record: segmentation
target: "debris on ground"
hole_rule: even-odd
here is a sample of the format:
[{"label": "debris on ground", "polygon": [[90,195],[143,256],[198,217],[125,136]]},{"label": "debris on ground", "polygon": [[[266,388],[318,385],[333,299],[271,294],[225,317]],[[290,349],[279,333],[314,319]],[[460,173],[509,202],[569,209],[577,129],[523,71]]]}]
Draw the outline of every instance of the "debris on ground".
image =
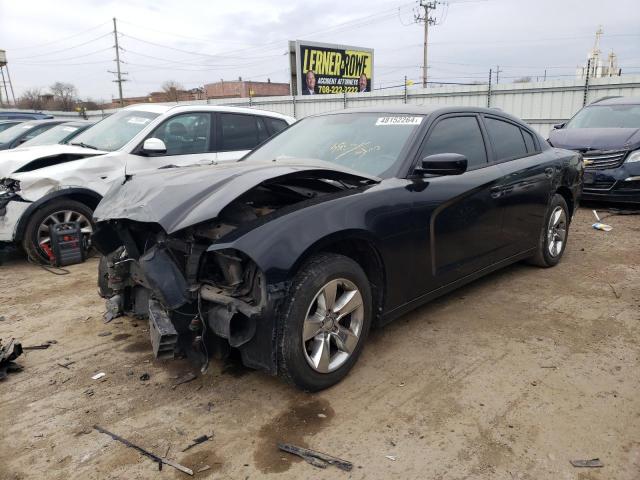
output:
[{"label": "debris on ground", "polygon": [[106,376],[106,373],[102,372],[100,372],[90,377],[94,380],[97,380],[102,378]]},{"label": "debris on ground", "polygon": [[610,283],[608,283],[608,284],[612,291],[616,299],[618,299],[620,298],[620,294],[616,291],[615,287]]},{"label": "debris on ground", "polygon": [[594,468],[599,468],[604,467],[604,465],[600,460],[599,458],[593,458],[595,459],[585,460],[570,460],[571,465],[575,467]]},{"label": "debris on ground", "polygon": [[206,465],[204,466],[198,470],[197,469],[197,473],[201,473],[210,469],[211,467],[208,465]]},{"label": "debris on ground", "polygon": [[319,468],[325,468],[329,465],[333,465],[342,470],[347,471],[352,471],[353,465],[351,462],[319,452],[290,444],[283,443],[279,443],[278,448],[283,451],[299,456],[312,465]]},{"label": "debris on ground", "polygon": [[98,333],[99,338],[100,337],[104,337],[109,336],[113,333],[109,331],[105,331],[105,332]]},{"label": "debris on ground", "polygon": [[6,346],[3,347],[0,339],[0,380],[6,378],[8,373],[13,373],[21,371],[22,367],[13,362],[23,353],[23,349],[20,343],[16,342],[13,337]]},{"label": "debris on ground", "polygon": [[21,348],[24,350],[40,350],[47,349],[52,345],[57,344],[57,340],[49,340],[44,343],[39,345],[25,346]]},{"label": "debris on ground", "polygon": [[385,455],[385,459],[386,458],[392,461],[396,461],[397,457],[393,455]]},{"label": "debris on ground", "polygon": [[113,439],[123,444],[128,447],[136,450],[159,464],[157,469],[162,470],[162,465],[166,464],[175,468],[189,475],[193,476],[193,471],[190,469],[168,459],[160,457],[129,441],[95,424],[93,428],[99,432],[108,435]]},{"label": "debris on ground", "polygon": [[138,378],[142,381],[148,381],[150,378],[150,374],[145,372]]},{"label": "debris on ground", "polygon": [[176,380],[176,383],[170,388],[174,389],[178,386],[182,384],[187,383],[196,379],[197,377],[198,376],[191,372],[189,372]]},{"label": "debris on ground", "polygon": [[68,369],[69,369],[69,366],[77,362],[74,361],[70,361],[65,363],[59,363],[58,361],[57,365],[63,368]]},{"label": "debris on ground", "polygon": [[592,210],[593,213],[597,221],[597,222],[592,225],[593,228],[599,230],[607,232],[612,231],[613,227],[607,224],[601,223],[600,218],[596,210]]},{"label": "debris on ground", "polygon": [[205,442],[214,437],[212,436],[214,435],[209,435],[205,434],[196,438],[192,441],[193,442],[181,451],[185,452],[198,445]]}]

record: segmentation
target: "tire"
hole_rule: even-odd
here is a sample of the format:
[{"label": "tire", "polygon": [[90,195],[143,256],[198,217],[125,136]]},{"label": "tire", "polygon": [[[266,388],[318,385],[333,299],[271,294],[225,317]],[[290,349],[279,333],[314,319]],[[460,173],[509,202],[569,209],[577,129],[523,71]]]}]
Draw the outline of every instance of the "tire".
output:
[{"label": "tire", "polygon": [[[281,378],[301,389],[312,392],[330,387],[344,378],[356,362],[362,350],[371,325],[372,313],[372,295],[368,278],[360,266],[350,258],[335,254],[322,254],[312,257],[301,269],[292,282],[286,302],[279,317],[277,337],[278,359],[278,372]],[[326,314],[327,309],[321,308],[335,287],[335,306],[329,310],[333,313]],[[309,338],[303,342],[303,332]],[[340,314],[340,304],[345,307]],[[313,334],[317,327],[319,333]]]},{"label": "tire", "polygon": [[40,247],[39,237],[40,226],[47,223],[55,223],[48,217],[55,217],[59,220],[64,220],[64,215],[60,215],[61,212],[72,212],[71,220],[81,219],[81,226],[83,226],[83,232],[85,237],[89,237],[93,231],[95,226],[92,218],[93,214],[93,210],[84,204],[70,199],[58,199],[45,204],[36,210],[29,219],[26,227],[22,241],[22,246],[30,259],[40,263],[50,263],[50,259],[45,250]]},{"label": "tire", "polygon": [[[567,204],[564,198],[558,194],[553,195],[545,216],[545,220],[541,229],[537,250],[534,256],[529,259],[529,263],[540,267],[547,268],[557,265],[561,259],[567,244],[569,229],[570,217]],[[557,243],[561,236],[561,245]],[[558,227],[552,232],[552,227]]]}]

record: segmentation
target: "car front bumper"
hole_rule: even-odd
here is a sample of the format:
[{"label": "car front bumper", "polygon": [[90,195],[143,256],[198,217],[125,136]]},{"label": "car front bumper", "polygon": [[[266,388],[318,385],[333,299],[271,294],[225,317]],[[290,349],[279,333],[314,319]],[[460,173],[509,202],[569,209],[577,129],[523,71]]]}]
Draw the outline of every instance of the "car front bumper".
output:
[{"label": "car front bumper", "polygon": [[2,206],[0,204],[0,242],[12,243],[16,241],[17,227],[22,216],[32,203],[29,202],[12,200]]},{"label": "car front bumper", "polygon": [[625,163],[618,168],[602,170],[585,170],[582,199],[586,201],[592,200],[627,203],[640,203],[640,162],[634,162],[629,164]]}]

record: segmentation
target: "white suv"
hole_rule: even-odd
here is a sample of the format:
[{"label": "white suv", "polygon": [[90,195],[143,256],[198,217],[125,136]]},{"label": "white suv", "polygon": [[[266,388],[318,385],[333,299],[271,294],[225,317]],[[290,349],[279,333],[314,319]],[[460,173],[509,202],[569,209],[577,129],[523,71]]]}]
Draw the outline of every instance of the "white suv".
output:
[{"label": "white suv", "polygon": [[194,164],[238,160],[256,146],[293,123],[296,119],[276,113],[253,109],[199,105],[182,106],[144,105],[129,106],[101,121],[76,137],[67,145],[50,145],[0,152],[0,243],[20,243],[32,258],[47,261],[52,258],[49,234],[50,224],[78,221],[87,238],[93,231],[92,212],[112,183],[143,170]]}]

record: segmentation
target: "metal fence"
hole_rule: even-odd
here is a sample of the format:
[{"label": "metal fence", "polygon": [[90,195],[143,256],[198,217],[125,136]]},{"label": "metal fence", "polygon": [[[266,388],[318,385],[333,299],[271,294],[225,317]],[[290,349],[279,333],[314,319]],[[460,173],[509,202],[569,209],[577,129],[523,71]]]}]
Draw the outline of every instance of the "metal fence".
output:
[{"label": "metal fence", "polygon": [[[640,96],[640,75],[629,75],[620,77],[590,78],[588,84],[583,80],[555,80],[532,83],[518,83],[483,85],[432,86],[425,88],[414,86],[375,91],[370,93],[358,93],[339,95],[297,96],[220,99],[184,102],[179,105],[202,104],[253,107],[281,113],[300,118],[310,115],[347,108],[390,105],[406,103],[412,105],[438,105],[492,107],[499,108],[524,120],[545,137],[553,125],[567,120],[584,105],[604,96]],[[88,118],[99,119],[117,110],[86,111]],[[56,116],[77,118],[78,114],[73,112],[48,112]]]}]

